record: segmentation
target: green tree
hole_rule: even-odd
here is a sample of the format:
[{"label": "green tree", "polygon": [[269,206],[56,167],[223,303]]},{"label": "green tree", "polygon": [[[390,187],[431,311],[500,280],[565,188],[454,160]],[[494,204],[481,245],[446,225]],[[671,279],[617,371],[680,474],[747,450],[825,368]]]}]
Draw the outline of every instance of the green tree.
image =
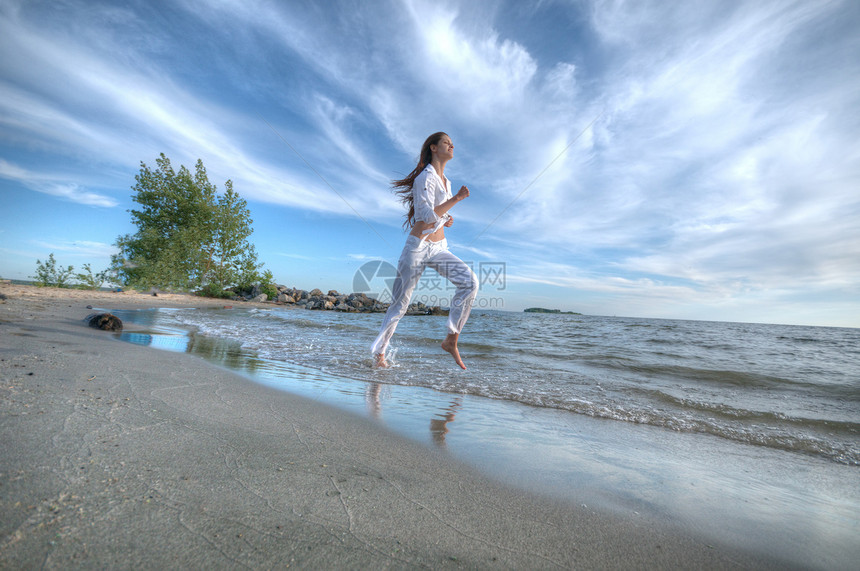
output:
[{"label": "green tree", "polygon": [[196,290],[204,287],[211,292],[259,282],[263,276],[258,273],[263,264],[257,262],[256,251],[247,240],[253,231],[247,203],[233,190],[232,182],[227,180],[225,192],[219,196],[215,185],[210,183],[202,161],[198,160],[193,174],[182,165],[177,173],[163,152],[156,161],[157,169],[152,169],[142,162],[132,198],[141,208],[129,210],[138,232],[119,236],[115,244],[120,252],[112,257],[112,268],[122,285],[141,288],[154,286],[167,289]]},{"label": "green tree", "polygon": [[217,206],[214,212],[212,230],[212,239],[206,250],[205,273],[212,287],[224,288],[234,286],[240,290],[245,290],[265,277],[257,273],[264,264],[257,263],[256,251],[253,245],[249,245],[247,240],[253,231],[251,227],[253,222],[245,200],[240,197],[233,189],[231,181],[227,181],[225,192],[218,197]]},{"label": "green tree", "polygon": [[44,263],[37,259],[36,276],[30,276],[34,279],[34,283],[39,287],[68,287],[68,282],[74,271],[73,266],[61,267],[57,267],[56,261],[52,252]]}]

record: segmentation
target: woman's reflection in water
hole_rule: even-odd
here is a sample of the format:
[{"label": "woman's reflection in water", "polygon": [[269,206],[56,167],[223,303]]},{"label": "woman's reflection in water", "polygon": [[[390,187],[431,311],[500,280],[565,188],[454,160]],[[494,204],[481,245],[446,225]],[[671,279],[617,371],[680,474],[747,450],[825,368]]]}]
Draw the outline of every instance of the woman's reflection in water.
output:
[{"label": "woman's reflection in water", "polygon": [[369,382],[365,394],[366,406],[368,411],[374,419],[379,419],[381,416],[381,407],[380,396],[382,385],[379,383],[373,382]]},{"label": "woman's reflection in water", "polygon": [[431,419],[430,424],[430,430],[434,443],[441,447],[445,447],[446,443],[446,435],[449,430],[447,425],[454,420],[457,411],[462,403],[462,397],[456,397],[447,408],[443,410],[443,414],[437,414],[435,418]]}]

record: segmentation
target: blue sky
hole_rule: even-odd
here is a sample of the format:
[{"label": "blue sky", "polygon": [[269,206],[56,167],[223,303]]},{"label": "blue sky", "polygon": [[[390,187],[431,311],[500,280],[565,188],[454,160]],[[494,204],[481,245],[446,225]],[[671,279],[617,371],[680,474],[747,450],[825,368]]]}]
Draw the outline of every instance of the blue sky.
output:
[{"label": "blue sky", "polygon": [[689,1],[276,2],[191,0],[169,2],[1,1],[0,9],[0,276],[25,279],[51,251],[63,265],[106,267],[117,236],[134,230],[128,212],[134,176],[163,151],[176,166],[203,160],[212,182],[222,189],[227,178],[250,205],[259,257],[283,285],[352,291],[355,271],[373,259],[395,263],[404,242],[402,208],[387,185],[413,168],[423,138],[440,129],[452,135],[456,154],[445,171],[456,187],[467,183],[473,195],[452,211],[456,221],[448,233],[451,249],[477,268],[505,264],[505,281],[484,284],[478,303],[514,311],[537,305],[592,314],[844,326],[860,325],[860,1]]}]

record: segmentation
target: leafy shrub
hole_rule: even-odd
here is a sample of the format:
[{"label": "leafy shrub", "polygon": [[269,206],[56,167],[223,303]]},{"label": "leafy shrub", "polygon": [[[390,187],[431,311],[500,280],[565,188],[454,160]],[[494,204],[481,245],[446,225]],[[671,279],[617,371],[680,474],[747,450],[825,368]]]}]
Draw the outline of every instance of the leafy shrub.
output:
[{"label": "leafy shrub", "polygon": [[86,273],[79,273],[75,274],[75,277],[78,282],[77,288],[83,289],[98,290],[108,279],[108,270],[104,270],[93,275],[90,264],[86,263],[82,266]]},{"label": "leafy shrub", "polygon": [[74,270],[73,266],[61,267],[58,268],[52,252],[44,263],[37,259],[36,276],[30,276],[34,279],[34,283],[39,287],[68,287],[68,280],[72,275]]},{"label": "leafy shrub", "polygon": [[220,285],[213,283],[209,283],[197,292],[198,296],[222,299],[231,299],[236,296],[235,292],[229,289],[223,289]]},{"label": "leafy shrub", "polygon": [[265,270],[262,276],[260,290],[267,295],[269,300],[276,300],[279,294],[276,286],[274,283],[274,277],[270,270]]}]

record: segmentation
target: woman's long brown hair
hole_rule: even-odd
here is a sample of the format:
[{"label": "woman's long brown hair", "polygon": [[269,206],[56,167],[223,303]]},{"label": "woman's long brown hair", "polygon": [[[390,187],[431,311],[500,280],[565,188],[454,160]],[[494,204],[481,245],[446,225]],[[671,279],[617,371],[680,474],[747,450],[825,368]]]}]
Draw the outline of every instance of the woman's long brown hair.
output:
[{"label": "woman's long brown hair", "polygon": [[412,188],[414,181],[417,177],[432,160],[432,153],[430,149],[431,145],[437,145],[442,137],[448,135],[443,132],[438,132],[431,135],[427,138],[422,146],[417,166],[405,178],[398,180],[392,180],[391,186],[399,196],[400,200],[409,207],[403,227],[410,228],[414,225],[415,219],[415,215],[414,202]]}]

